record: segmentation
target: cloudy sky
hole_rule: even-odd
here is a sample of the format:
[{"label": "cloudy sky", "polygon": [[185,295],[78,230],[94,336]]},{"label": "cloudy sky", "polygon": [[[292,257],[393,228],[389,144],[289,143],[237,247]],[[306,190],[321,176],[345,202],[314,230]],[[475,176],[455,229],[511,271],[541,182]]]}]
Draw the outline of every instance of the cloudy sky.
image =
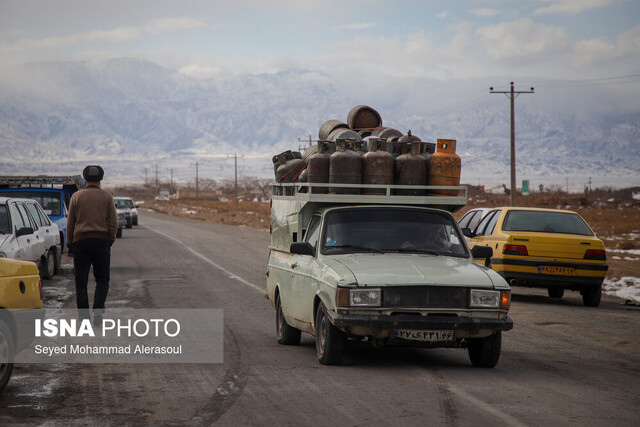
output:
[{"label": "cloudy sky", "polygon": [[399,77],[423,77],[440,79],[504,76],[514,79],[522,76],[555,79],[576,79],[603,82],[621,80],[627,83],[640,75],[640,0],[324,0],[320,1],[304,0],[179,0],[0,0],[0,65],[46,60],[102,59],[126,56],[143,57],[195,77],[220,78],[234,74],[273,72],[293,67],[322,70],[344,69],[353,75],[357,69],[368,75]]}]

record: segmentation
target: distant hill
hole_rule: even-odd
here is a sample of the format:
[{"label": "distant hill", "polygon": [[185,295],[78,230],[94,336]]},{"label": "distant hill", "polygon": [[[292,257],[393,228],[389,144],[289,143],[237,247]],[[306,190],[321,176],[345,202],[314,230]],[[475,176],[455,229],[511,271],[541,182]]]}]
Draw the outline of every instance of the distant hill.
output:
[{"label": "distant hill", "polygon": [[[272,175],[271,154],[303,145],[310,134],[315,140],[320,124],[334,118],[346,121],[347,112],[356,104],[369,104],[381,113],[384,124],[434,142],[438,138],[453,138],[458,140],[458,152],[463,162],[463,177],[469,182],[508,182],[509,158],[509,120],[507,99],[467,104],[445,111],[433,107],[444,100],[435,91],[446,92],[441,83],[430,81],[415,82],[412,92],[435,93],[416,102],[417,94],[399,90],[394,97],[394,81],[383,92],[370,91],[366,95],[345,87],[328,75],[307,70],[290,70],[274,74],[247,75],[228,80],[198,80],[140,59],[122,58],[99,63],[77,62],[36,63],[22,66],[13,77],[0,80],[0,169],[4,174],[75,171],[87,162],[103,162],[121,180],[139,180],[160,165],[162,177],[167,180],[170,168],[175,170],[175,179],[193,179],[196,161],[203,166],[201,172],[213,178],[230,177],[234,163],[225,157],[236,152],[246,155],[239,163],[243,174],[265,177]],[[640,112],[585,117],[570,109],[560,110],[518,99],[517,108],[517,143],[518,177],[564,185],[565,177],[571,177],[572,185],[582,185],[588,177],[620,183],[627,186],[640,184]]]}]

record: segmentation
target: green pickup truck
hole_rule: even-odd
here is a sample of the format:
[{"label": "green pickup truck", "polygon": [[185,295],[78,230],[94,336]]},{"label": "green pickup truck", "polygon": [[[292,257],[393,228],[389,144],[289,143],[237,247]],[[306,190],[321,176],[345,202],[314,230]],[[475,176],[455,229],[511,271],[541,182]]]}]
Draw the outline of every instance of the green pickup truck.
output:
[{"label": "green pickup truck", "polygon": [[[356,185],[384,189],[385,194],[316,194],[311,183],[283,184],[273,185],[271,216],[271,242],[268,259],[267,295],[276,312],[277,342],[286,345],[297,345],[303,332],[315,335],[317,356],[321,364],[340,364],[348,341],[364,341],[376,346],[450,347],[467,348],[473,366],[495,367],[501,354],[502,331],[512,330],[513,323],[509,315],[511,291],[507,282],[494,271],[474,262],[474,258],[485,258],[493,255],[490,248],[480,247],[470,251],[452,213],[467,204],[466,186],[440,187],[457,191],[458,196],[424,195],[398,195],[394,185]],[[432,191],[434,186],[413,186],[417,189]]]}]

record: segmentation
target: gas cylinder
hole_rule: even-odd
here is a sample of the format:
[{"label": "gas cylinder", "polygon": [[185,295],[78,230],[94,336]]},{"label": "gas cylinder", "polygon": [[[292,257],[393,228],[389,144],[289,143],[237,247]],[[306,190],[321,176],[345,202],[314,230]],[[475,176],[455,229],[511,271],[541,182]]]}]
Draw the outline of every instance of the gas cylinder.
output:
[{"label": "gas cylinder", "polygon": [[386,151],[392,154],[395,152],[395,157],[401,153],[395,151],[395,144],[399,138],[403,136],[401,132],[393,128],[389,127],[378,127],[380,128],[373,129],[370,136],[375,137],[381,138],[383,144],[378,146],[378,150]]},{"label": "gas cylinder", "polygon": [[[351,150],[347,149],[347,140],[338,139],[336,142],[336,151],[330,156],[329,177],[329,183],[346,184],[361,184],[362,178],[362,156]],[[331,187],[329,192],[337,194],[360,194],[360,188],[343,188]]]},{"label": "gas cylinder", "polygon": [[288,150],[281,153],[277,154],[272,157],[272,161],[274,165],[274,172],[276,181],[279,182],[279,176],[277,171],[279,167],[287,161],[294,158],[293,154],[291,150]]},{"label": "gas cylinder", "polygon": [[[326,151],[327,147],[325,141],[317,141],[317,149],[316,153],[310,156],[308,160],[308,166],[307,168],[308,172],[307,179],[309,183],[329,183],[329,176],[330,158],[331,154]],[[314,187],[311,193],[318,194],[324,194],[328,193],[328,187]]]},{"label": "gas cylinder", "polygon": [[[391,154],[385,151],[378,151],[379,146],[384,142],[381,138],[368,137],[368,141],[369,151],[363,157],[363,184],[369,184],[392,185],[394,182],[394,169],[395,159]],[[364,188],[362,194],[386,194],[385,189],[378,189]]]},{"label": "gas cylinder", "polygon": [[347,124],[335,119],[331,119],[324,122],[319,129],[319,140],[327,140],[330,133],[339,128],[348,129],[348,124]]},{"label": "gas cylinder", "polygon": [[282,154],[278,155],[279,165],[276,172],[277,178],[277,182],[281,182],[284,183],[289,182],[293,182],[300,168],[299,167],[302,162],[302,158],[295,158],[295,153],[291,153],[290,151]]},{"label": "gas cylinder", "polygon": [[397,150],[399,155],[406,154],[411,152],[411,143],[416,142],[421,142],[420,138],[412,134],[411,130],[408,130],[407,135],[404,135],[398,138],[397,143]]},{"label": "gas cylinder", "polygon": [[[395,185],[426,185],[427,181],[427,162],[425,158],[420,155],[420,151],[421,141],[412,141],[410,145],[410,152],[399,156],[395,159]],[[403,195],[424,195],[426,190],[397,189],[394,194]],[[403,143],[407,146],[409,143]]]},{"label": "gas cylinder", "polygon": [[[456,149],[456,140],[444,139],[437,139],[437,149],[436,153],[432,154],[429,163],[428,171],[429,176],[428,181],[428,185],[454,186],[460,184],[461,162],[460,157],[455,153]],[[457,190],[436,190],[431,193],[438,195],[457,196]]]}]

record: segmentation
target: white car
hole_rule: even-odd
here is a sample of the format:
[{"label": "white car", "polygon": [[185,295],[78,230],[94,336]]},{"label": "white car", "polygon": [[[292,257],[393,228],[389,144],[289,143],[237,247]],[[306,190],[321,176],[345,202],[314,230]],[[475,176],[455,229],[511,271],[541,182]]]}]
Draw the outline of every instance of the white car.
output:
[{"label": "white car", "polygon": [[[130,211],[131,221],[130,226],[138,225],[138,215],[137,206],[134,202],[130,197],[114,197],[114,201],[116,201],[116,206],[121,206],[123,201]],[[127,228],[131,228],[129,225]]]},{"label": "white car", "polygon": [[44,239],[37,232],[39,227],[33,218],[24,202],[20,199],[0,197],[0,257],[17,259],[27,261],[31,261],[37,264],[41,272],[44,271],[42,267],[46,261],[47,250]]},{"label": "white car", "polygon": [[492,210],[491,208],[475,208],[468,211],[458,222],[460,229],[467,228],[471,231],[475,229],[481,220],[488,212]]},{"label": "white car", "polygon": [[51,279],[54,274],[59,272],[61,265],[61,261],[62,249],[59,230],[57,225],[52,222],[41,206],[36,200],[30,199],[22,199],[22,200],[39,228],[35,232],[42,238],[45,243],[45,250],[46,252],[42,270],[43,279]]}]

